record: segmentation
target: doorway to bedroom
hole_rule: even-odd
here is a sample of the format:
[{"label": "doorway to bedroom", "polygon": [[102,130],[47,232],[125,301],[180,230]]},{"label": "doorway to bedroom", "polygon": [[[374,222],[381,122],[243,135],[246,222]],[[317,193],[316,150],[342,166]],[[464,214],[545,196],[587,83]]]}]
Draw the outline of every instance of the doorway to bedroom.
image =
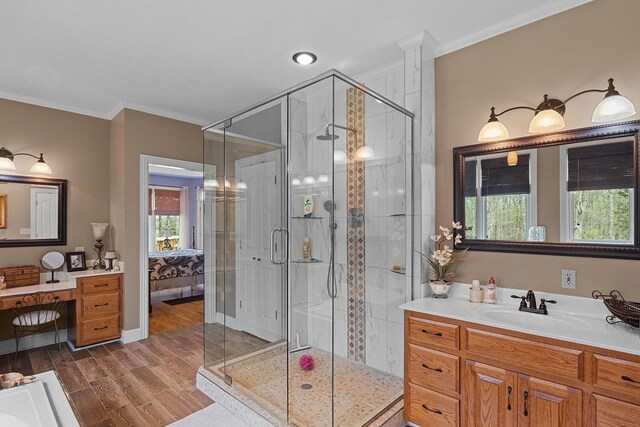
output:
[{"label": "doorway to bedroom", "polygon": [[141,223],[145,222],[146,239],[144,239],[146,259],[141,270],[145,271],[147,280],[143,282],[142,289],[147,294],[148,336],[192,326],[202,325],[204,313],[204,270],[203,231],[204,187],[202,164],[180,161],[171,159],[149,158],[145,167],[146,179],[143,183],[144,196]]}]

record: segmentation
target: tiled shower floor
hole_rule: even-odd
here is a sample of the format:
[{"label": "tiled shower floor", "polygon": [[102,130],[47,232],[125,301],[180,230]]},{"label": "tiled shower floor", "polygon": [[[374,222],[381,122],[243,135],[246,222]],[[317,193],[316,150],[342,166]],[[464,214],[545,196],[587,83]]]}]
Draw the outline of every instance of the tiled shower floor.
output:
[{"label": "tiled shower floor", "polygon": [[[335,426],[365,426],[402,397],[403,383],[401,379],[338,356],[334,356],[334,388]],[[331,426],[331,387],[331,354],[313,348],[289,355],[289,423],[300,427]],[[286,343],[281,343],[271,348],[227,362],[226,367],[226,374],[232,377],[233,386],[240,389],[258,404],[282,420],[286,420],[287,408],[286,383]],[[310,372],[302,371],[298,365],[300,357],[305,354],[311,354],[315,359],[315,369]],[[222,364],[213,368],[221,373]]]}]

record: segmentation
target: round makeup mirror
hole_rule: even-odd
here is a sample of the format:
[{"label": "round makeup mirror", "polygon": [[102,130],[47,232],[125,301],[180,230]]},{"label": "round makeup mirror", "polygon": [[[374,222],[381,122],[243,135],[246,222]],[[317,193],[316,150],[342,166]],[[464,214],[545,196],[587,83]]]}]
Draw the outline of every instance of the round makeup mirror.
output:
[{"label": "round makeup mirror", "polygon": [[48,283],[57,283],[60,281],[55,279],[54,272],[63,266],[65,259],[63,254],[59,252],[52,251],[45,254],[41,259],[41,264],[44,269],[51,271],[51,279],[45,282]]}]

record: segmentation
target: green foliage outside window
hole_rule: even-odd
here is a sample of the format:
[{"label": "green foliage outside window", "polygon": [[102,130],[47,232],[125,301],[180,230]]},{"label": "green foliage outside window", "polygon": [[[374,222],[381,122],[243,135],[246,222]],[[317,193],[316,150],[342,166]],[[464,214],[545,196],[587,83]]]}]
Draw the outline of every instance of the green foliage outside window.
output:
[{"label": "green foliage outside window", "polygon": [[628,241],[630,237],[631,218],[630,211],[630,189],[610,189],[606,190],[572,191],[573,201],[573,240],[618,241]]},{"label": "green foliage outside window", "polygon": [[526,233],[527,213],[527,194],[510,194],[508,195],[485,196],[486,210],[486,239],[493,240],[503,240],[520,241],[525,240]]}]

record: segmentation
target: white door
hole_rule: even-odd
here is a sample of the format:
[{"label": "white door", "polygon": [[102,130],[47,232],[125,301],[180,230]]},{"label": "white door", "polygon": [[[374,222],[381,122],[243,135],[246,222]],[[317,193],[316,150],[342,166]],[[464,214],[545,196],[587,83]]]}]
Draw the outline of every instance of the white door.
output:
[{"label": "white door", "polygon": [[52,239],[58,237],[58,194],[57,189],[40,187],[31,188],[31,238],[38,239]]},{"label": "white door", "polygon": [[[236,165],[236,176],[238,181],[246,183],[246,190],[239,191],[236,207],[236,229],[237,233],[236,252],[236,288],[237,292],[236,305],[236,318],[240,327],[247,332],[272,342],[283,338],[282,317],[282,266],[271,263],[270,258],[271,253],[270,238],[271,231],[280,225],[281,201],[279,189],[280,181],[278,177],[279,165],[279,149],[269,153],[238,161]],[[279,260],[282,248],[274,246],[274,258]]]}]

